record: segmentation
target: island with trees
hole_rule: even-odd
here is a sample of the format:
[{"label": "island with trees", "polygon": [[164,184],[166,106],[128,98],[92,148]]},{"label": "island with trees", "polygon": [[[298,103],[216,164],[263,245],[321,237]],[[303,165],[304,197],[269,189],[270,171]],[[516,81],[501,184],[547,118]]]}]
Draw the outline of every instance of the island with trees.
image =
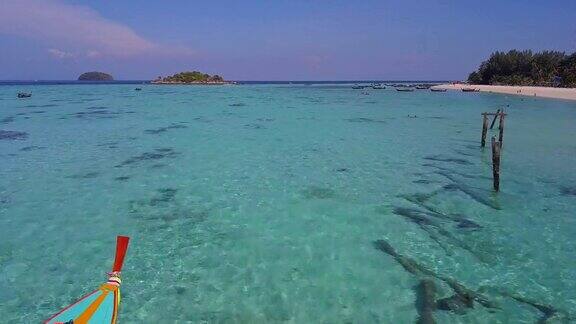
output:
[{"label": "island with trees", "polygon": [[78,77],[78,81],[113,81],[114,79],[111,75],[106,73],[93,71],[94,72],[87,72],[82,74]]},{"label": "island with trees", "polygon": [[188,71],[175,74],[171,76],[163,77],[159,77],[151,82],[153,84],[182,84],[205,85],[215,85],[232,84],[233,82],[224,80],[221,76],[217,75],[211,75],[197,71]]},{"label": "island with trees", "polygon": [[576,52],[569,55],[563,52],[555,51],[545,51],[533,53],[529,50],[522,51],[512,50],[507,52],[494,52],[487,61],[482,62],[478,70],[471,73],[468,78],[469,83],[481,85],[537,86],[551,87],[576,88]]}]

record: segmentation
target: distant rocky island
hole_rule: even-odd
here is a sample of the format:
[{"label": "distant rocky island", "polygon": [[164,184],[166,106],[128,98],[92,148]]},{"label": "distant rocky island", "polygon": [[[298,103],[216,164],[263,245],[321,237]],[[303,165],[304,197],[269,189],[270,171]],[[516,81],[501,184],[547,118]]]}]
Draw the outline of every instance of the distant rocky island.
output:
[{"label": "distant rocky island", "polygon": [[165,77],[159,77],[150,83],[157,84],[197,84],[212,85],[233,84],[233,82],[224,80],[221,76],[217,75],[211,75],[197,71],[188,71],[175,74],[171,76]]},{"label": "distant rocky island", "polygon": [[99,72],[93,71],[95,72],[87,72],[82,74],[78,77],[78,81],[112,81],[115,79],[110,74]]}]

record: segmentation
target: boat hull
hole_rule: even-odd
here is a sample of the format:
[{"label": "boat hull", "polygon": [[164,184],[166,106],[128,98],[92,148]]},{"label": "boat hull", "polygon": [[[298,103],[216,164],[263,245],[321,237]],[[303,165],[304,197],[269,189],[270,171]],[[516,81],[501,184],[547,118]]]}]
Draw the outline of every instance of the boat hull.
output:
[{"label": "boat hull", "polygon": [[74,303],[65,308],[44,322],[46,324],[69,323],[72,319],[74,324],[115,324],[117,316],[120,299],[120,291],[119,286],[115,286],[110,284],[103,284],[100,288],[84,296]]},{"label": "boat hull", "polygon": [[112,272],[108,272],[108,280],[96,290],[84,296],[72,304],[66,307],[48,319],[43,323],[50,324],[115,324],[116,322],[120,300],[121,271],[128,247],[130,238],[126,236],[117,236],[115,257]]}]

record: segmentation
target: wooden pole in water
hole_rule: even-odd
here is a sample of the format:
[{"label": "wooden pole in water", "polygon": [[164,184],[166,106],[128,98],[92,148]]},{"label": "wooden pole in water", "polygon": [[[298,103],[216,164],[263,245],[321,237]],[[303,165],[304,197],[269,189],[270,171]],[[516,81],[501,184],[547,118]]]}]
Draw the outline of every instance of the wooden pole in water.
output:
[{"label": "wooden pole in water", "polygon": [[481,142],[481,147],[485,147],[486,138],[488,127],[488,120],[487,113],[482,113],[483,119],[482,133]]},{"label": "wooden pole in water", "polygon": [[496,141],[494,135],[491,139],[492,149],[493,174],[493,187],[496,192],[500,191],[499,190],[499,186],[500,164],[500,155],[501,143]]},{"label": "wooden pole in water", "polygon": [[504,123],[505,114],[504,113],[500,113],[499,130],[499,137],[498,141],[501,149],[503,143],[503,139]]},{"label": "wooden pole in water", "polygon": [[491,129],[493,129],[494,126],[499,113],[502,111],[499,109],[498,109],[495,116],[494,117],[491,123],[490,128]]}]

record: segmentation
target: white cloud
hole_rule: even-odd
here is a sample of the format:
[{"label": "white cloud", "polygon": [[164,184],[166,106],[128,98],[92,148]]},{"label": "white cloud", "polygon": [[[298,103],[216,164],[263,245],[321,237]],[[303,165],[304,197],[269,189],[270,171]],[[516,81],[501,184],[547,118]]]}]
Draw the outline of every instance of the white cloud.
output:
[{"label": "white cloud", "polygon": [[48,52],[50,55],[56,58],[61,59],[66,59],[75,58],[76,56],[76,54],[64,51],[57,49],[49,49]]},{"label": "white cloud", "polygon": [[188,48],[164,46],[142,37],[129,27],[102,17],[99,13],[86,6],[67,4],[60,0],[0,0],[0,33],[21,36],[35,39],[59,48],[67,48],[72,50],[50,49],[49,52],[52,56],[60,58],[70,58],[73,52],[83,52],[86,57],[94,58],[107,56],[118,57],[128,57],[140,55],[190,55],[194,52]]},{"label": "white cloud", "polygon": [[90,58],[98,58],[102,56],[103,55],[99,52],[94,50],[89,50],[86,54],[87,57]]}]

